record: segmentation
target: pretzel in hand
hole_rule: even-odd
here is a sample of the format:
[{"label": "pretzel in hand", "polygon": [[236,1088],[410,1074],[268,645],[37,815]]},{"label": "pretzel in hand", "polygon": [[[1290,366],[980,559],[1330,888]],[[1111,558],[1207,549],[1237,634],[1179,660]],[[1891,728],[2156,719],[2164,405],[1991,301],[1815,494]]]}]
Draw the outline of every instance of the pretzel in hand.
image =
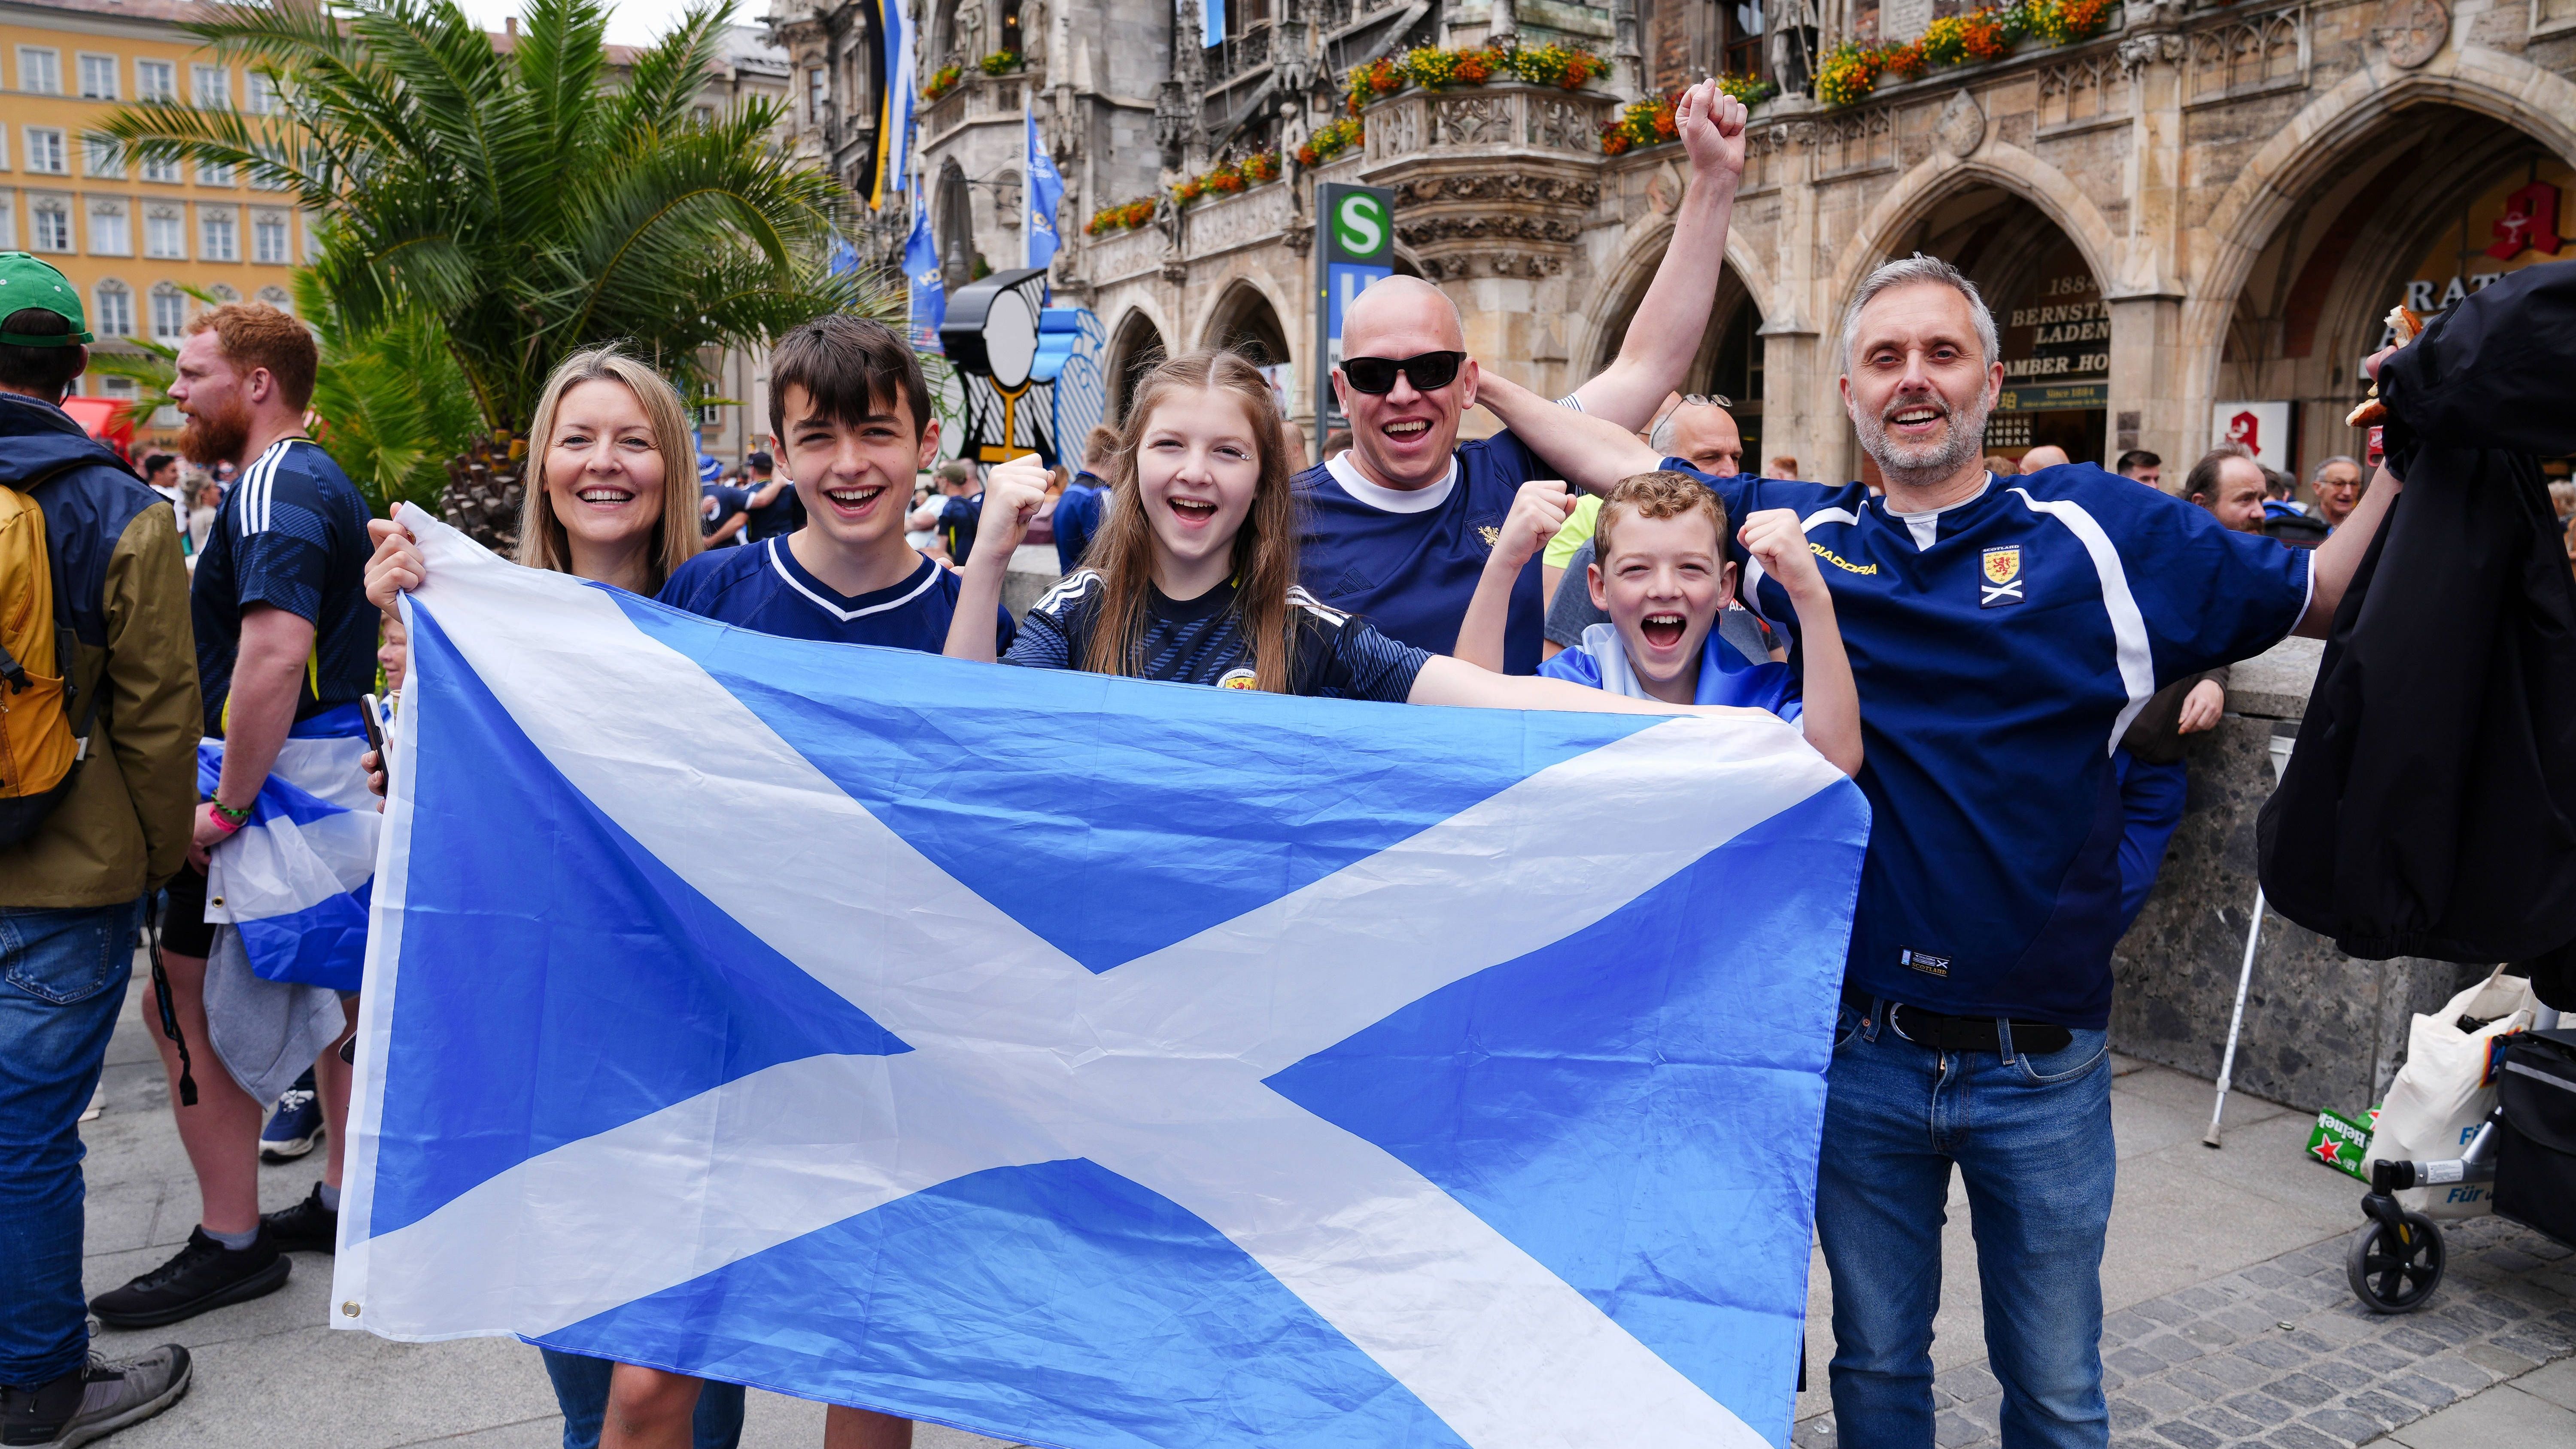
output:
[{"label": "pretzel in hand", "polygon": [[[2404,347],[2423,331],[2423,319],[2402,304],[2392,308],[2384,320],[2394,335],[2394,347]],[[2376,425],[2384,421],[2388,415],[2385,404],[2380,400],[2375,379],[2366,397],[2347,415],[2347,425],[2356,427]]]}]

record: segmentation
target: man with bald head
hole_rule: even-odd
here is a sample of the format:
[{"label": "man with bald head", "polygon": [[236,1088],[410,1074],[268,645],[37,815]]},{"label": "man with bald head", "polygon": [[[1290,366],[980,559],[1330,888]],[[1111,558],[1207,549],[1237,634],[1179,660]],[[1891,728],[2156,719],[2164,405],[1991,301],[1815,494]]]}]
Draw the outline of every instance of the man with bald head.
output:
[{"label": "man with bald head", "polygon": [[2064,449],[2054,445],[2041,445],[2028,450],[2019,461],[2018,470],[2020,475],[2034,475],[2046,468],[2067,465],[2071,460]]},{"label": "man with bald head", "polygon": [[[1462,318],[1448,295],[1418,278],[1389,276],[1363,291],[1345,315],[1341,364],[1332,372],[1337,398],[1353,432],[1350,448],[1298,476],[1305,530],[1301,542],[1301,582],[1326,605],[1366,617],[1383,632],[1415,647],[1450,654],[1486,560],[1521,485],[1549,470],[1508,434],[1459,444],[1459,423],[1478,395],[1479,365],[1467,355]],[[1699,348],[1722,266],[1727,219],[1744,160],[1745,108],[1705,81],[1686,93],[1677,112],[1692,171],[1669,246],[1611,367],[1576,390],[1570,404],[1631,430],[1644,426],[1684,374]],[[1505,671],[1532,674],[1539,661],[1542,610],[1539,561],[1533,558],[1513,590],[1506,631]]]}]

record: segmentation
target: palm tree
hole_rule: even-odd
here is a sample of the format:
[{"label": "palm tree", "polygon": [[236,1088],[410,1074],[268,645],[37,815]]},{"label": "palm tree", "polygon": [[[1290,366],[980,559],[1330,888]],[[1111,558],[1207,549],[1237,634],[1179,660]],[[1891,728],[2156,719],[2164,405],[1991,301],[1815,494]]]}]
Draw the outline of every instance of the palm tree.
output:
[{"label": "palm tree", "polygon": [[694,392],[704,387],[700,353],[763,341],[818,313],[856,309],[890,319],[901,311],[902,292],[882,277],[827,268],[840,192],[828,175],[797,165],[774,139],[786,106],[761,98],[702,115],[697,100],[733,11],[730,0],[701,0],[617,79],[610,75],[603,0],[530,0],[515,45],[503,50],[452,0],[279,0],[219,6],[189,30],[274,83],[280,100],[268,115],[161,102],[124,106],[101,129],[141,157],[240,167],[253,184],[284,191],[321,221],[314,275],[348,337],[424,321],[439,330],[489,437],[481,457],[508,458],[553,364],[571,349],[625,340]]}]

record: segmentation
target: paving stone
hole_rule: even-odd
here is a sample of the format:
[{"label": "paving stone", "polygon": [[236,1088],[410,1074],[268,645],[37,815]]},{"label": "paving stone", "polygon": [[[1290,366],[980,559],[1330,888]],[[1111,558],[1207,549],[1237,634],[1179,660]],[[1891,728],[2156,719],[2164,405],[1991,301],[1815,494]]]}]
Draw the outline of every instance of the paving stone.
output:
[{"label": "paving stone", "polygon": [[2205,1350],[2223,1347],[2238,1341],[2239,1335],[2222,1324],[2210,1319],[2201,1319],[2186,1325],[2180,1331],[2180,1336],[2200,1346]]},{"label": "paving stone", "polygon": [[2132,1385],[2125,1391],[2128,1396],[2161,1417],[2178,1417],[2200,1406],[2200,1401],[2169,1384],[2159,1381],[2144,1381]]},{"label": "paving stone", "polygon": [[1799,1424],[1793,1431],[1792,1442],[1799,1449],[1835,1449],[1836,1437],[1830,1415],[1822,1415]]},{"label": "paving stone", "polygon": [[2488,1386],[2497,1376],[2465,1354],[2459,1355],[2446,1354],[2428,1360],[2418,1367],[2418,1372],[2448,1386],[2459,1393],[2474,1393]]},{"label": "paving stone", "polygon": [[2259,1435],[2266,1425],[2219,1405],[2211,1405],[2193,1413],[2191,1420],[2233,1439],[2241,1439]]},{"label": "paving stone", "polygon": [[2375,1389],[2347,1397],[2340,1406],[2355,1413],[2367,1415],[2379,1421],[2385,1427],[2393,1427],[2408,1422],[2419,1416],[2413,1407]]},{"label": "paving stone", "polygon": [[2262,1367],[2231,1354],[2211,1354],[2193,1362],[2192,1369],[2213,1378],[2232,1391],[2247,1390],[2265,1382],[2273,1375]]},{"label": "paving stone", "polygon": [[2175,1302],[2197,1313],[2208,1313],[2224,1305],[2226,1300],[2205,1285],[2196,1285],[2169,1295],[2169,1301]]},{"label": "paving stone", "polygon": [[2117,1349],[2103,1357],[2106,1365],[2113,1366],[2132,1378],[2161,1373],[2167,1366],[2166,1361],[2152,1354],[2144,1352],[2133,1345]]},{"label": "paving stone", "polygon": [[2155,1416],[2151,1411],[2135,1401],[2124,1396],[2113,1396],[2108,1401],[2109,1420],[2114,1432],[2126,1432],[2145,1428],[2152,1424]]},{"label": "paving stone", "polygon": [[2329,1437],[2304,1424],[2289,1424],[2279,1428],[2266,1437],[2264,1443],[2274,1449],[2339,1449],[2343,1441]]},{"label": "paving stone", "polygon": [[2376,1437],[2383,1431],[2383,1426],[2373,1420],[2349,1410],[2338,1407],[2316,1411],[2307,1416],[2301,1422],[2338,1443],[2357,1445]]},{"label": "paving stone", "polygon": [[2420,1372],[2409,1372],[2392,1376],[2383,1382],[2381,1387],[2385,1393],[2405,1400],[2423,1410],[2438,1408],[2451,1402],[2458,1396],[2452,1388]]},{"label": "paving stone", "polygon": [[2276,1321],[2261,1309],[2248,1303],[2232,1303],[2211,1316],[2211,1321],[2222,1324],[2234,1332],[2241,1338],[2254,1336],[2276,1330]]},{"label": "paving stone", "polygon": [[2202,1426],[2183,1420],[2174,1420],[2156,1426],[2155,1432],[2169,1442],[2190,1449],[2225,1449],[2226,1441]]},{"label": "paving stone", "polygon": [[2229,1391],[2227,1386],[2194,1368],[2177,1368],[2166,1375],[2164,1380],[2206,1404],[2225,1398]]},{"label": "paving stone", "polygon": [[2376,1381],[2375,1375],[2353,1364],[2340,1360],[2329,1359],[2310,1363],[2308,1372],[2338,1389],[2348,1392],[2365,1388]]},{"label": "paving stone", "polygon": [[2362,1368],[2381,1373],[2391,1372],[2411,1366],[2420,1355],[2399,1352],[2382,1342],[2365,1342],[2351,1346],[2344,1356],[2352,1363]]},{"label": "paving stone", "polygon": [[2132,1346],[2141,1352],[2154,1357],[2168,1365],[2180,1364],[2201,1356],[2204,1349],[2175,1334],[2168,1333],[2144,1340]]},{"label": "paving stone", "polygon": [[1986,1436],[1984,1429],[1964,1416],[1955,1412],[1943,1412],[1936,1417],[1933,1427],[1935,1441],[1943,1449],[1961,1449]]},{"label": "paving stone", "polygon": [[2253,1265],[2242,1271],[2240,1276],[2249,1282],[2261,1287],[2276,1287],[2292,1281],[2292,1275],[2269,1263]]},{"label": "paving stone", "polygon": [[2296,1372],[2285,1376],[2266,1386],[2265,1393],[2303,1409],[2314,1409],[2329,1403],[2339,1396],[2339,1390],[2310,1373]]},{"label": "paving stone", "polygon": [[2150,1300],[2136,1305],[2132,1311],[2170,1327],[2188,1321],[2195,1315],[2193,1310],[2184,1307],[2167,1298]]},{"label": "paving stone", "polygon": [[2478,1255],[2479,1261],[2493,1266],[2506,1273],[2519,1273],[2531,1271],[2542,1266],[2540,1260],[2511,1247],[2499,1247],[2486,1250]]},{"label": "paving stone", "polygon": [[2237,1395],[2225,1401],[2226,1407],[2264,1426],[2280,1425],[2296,1417],[2298,1409],[2268,1393],[2258,1392]]},{"label": "paving stone", "polygon": [[2536,1361],[2489,1342],[2468,1344],[2463,1351],[2463,1356],[2501,1377],[2508,1378],[2516,1376],[2539,1365]]},{"label": "paving stone", "polygon": [[2424,1331],[2421,1327],[2409,1323],[2392,1329],[2381,1336],[2380,1342],[2420,1358],[2441,1352],[2447,1345],[2444,1340]]},{"label": "paving stone", "polygon": [[2236,1356],[2273,1369],[2291,1369],[2305,1363],[2314,1356],[2283,1338],[2267,1337],[2253,1340],[2237,1346],[2232,1352]]}]

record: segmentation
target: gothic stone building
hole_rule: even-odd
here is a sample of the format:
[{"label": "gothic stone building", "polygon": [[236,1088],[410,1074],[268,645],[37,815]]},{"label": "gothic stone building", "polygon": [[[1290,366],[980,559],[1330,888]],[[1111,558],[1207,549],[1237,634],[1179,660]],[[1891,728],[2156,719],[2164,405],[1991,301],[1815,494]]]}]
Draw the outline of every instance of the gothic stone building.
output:
[{"label": "gothic stone building", "polygon": [[[2054,442],[2095,460],[2144,446],[2178,469],[2242,412],[2266,430],[2260,445],[2304,476],[2322,458],[2362,447],[2342,419],[2392,303],[2430,306],[2524,265],[2576,255],[2576,216],[2561,207],[2576,172],[2576,0],[2129,0],[2097,38],[1882,83],[1860,104],[1828,108],[1804,93],[1813,59],[1843,40],[1905,41],[1956,0],[1485,0],[1229,0],[1212,28],[1195,0],[913,0],[924,83],[952,63],[960,78],[919,112],[917,163],[950,280],[1018,264],[1021,116],[1033,113],[1067,183],[1054,291],[1095,310],[1107,330],[1113,377],[1168,348],[1227,343],[1298,368],[1289,408],[1311,419],[1313,183],[1345,179],[1394,189],[1398,264],[1457,297],[1475,355],[1542,390],[1560,392],[1607,363],[1664,249],[1687,164],[1674,143],[1604,156],[1596,132],[1623,99],[1719,70],[1770,77],[1783,91],[1756,109],[1722,285],[1690,386],[1733,396],[1759,457],[1794,455],[1806,477],[1849,478],[1864,468],[1836,394],[1839,319],[1858,281],[1877,263],[1921,249],[1975,276],[2004,323],[2009,395],[1988,436],[1995,452]],[[1364,144],[1270,184],[1161,211],[1150,225],[1086,236],[1085,218],[1247,153],[1294,145],[1337,115],[1346,68],[1416,44],[1462,45],[1511,32],[1581,43],[1614,59],[1610,78],[1578,92],[1513,85],[1401,91],[1367,107]],[[779,0],[772,33],[789,53],[801,145],[864,196],[876,165],[873,5]],[[878,246],[897,247],[910,218],[899,204],[874,218]]]}]

